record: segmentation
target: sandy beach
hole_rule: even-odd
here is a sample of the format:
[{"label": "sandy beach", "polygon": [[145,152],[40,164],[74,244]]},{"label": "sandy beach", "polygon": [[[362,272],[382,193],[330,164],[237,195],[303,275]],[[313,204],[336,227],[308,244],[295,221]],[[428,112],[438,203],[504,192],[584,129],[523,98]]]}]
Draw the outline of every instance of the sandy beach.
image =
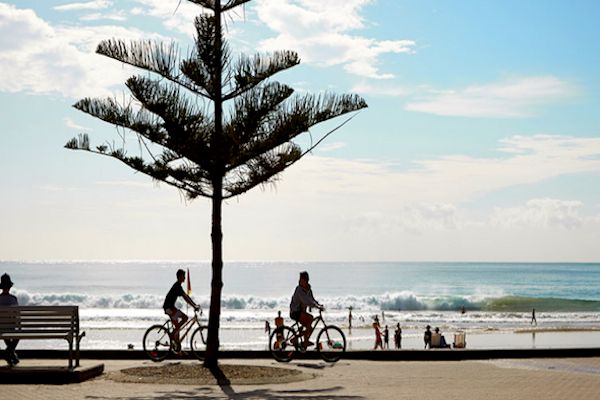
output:
[{"label": "sandy beach", "polygon": [[[218,386],[214,385],[184,385],[119,383],[110,379],[110,374],[126,368],[157,365],[149,362],[83,360],[83,366],[103,362],[107,371],[102,377],[79,384],[57,386],[43,385],[3,385],[2,397],[16,399],[173,399],[193,399],[197,398],[220,399],[438,399],[565,399],[576,398],[595,399],[600,391],[600,358],[504,360],[447,362],[399,362],[341,361],[334,366],[317,361],[300,361],[284,365],[268,360],[225,360],[222,364],[236,364],[290,368],[315,377],[304,381],[276,384]],[[46,365],[53,363],[48,360],[24,360],[21,366]]]}]

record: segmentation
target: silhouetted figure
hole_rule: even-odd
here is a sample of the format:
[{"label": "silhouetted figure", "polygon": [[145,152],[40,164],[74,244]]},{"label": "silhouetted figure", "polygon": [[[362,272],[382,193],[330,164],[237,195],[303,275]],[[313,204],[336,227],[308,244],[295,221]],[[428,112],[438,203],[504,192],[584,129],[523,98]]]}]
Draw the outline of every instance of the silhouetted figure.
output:
[{"label": "silhouetted figure", "polygon": [[425,344],[424,348],[426,349],[431,346],[431,342],[432,334],[430,325],[427,325],[424,334],[424,344]]},{"label": "silhouetted figure", "polygon": [[465,306],[463,305],[462,304],[461,310],[461,314],[465,314],[466,312]]},{"label": "silhouetted figure", "polygon": [[397,323],[397,326],[394,333],[394,340],[396,350],[401,348],[401,343],[402,337],[401,339],[402,334],[402,330],[399,323]]},{"label": "silhouetted figure", "polygon": [[164,312],[169,316],[175,329],[173,330],[171,339],[175,342],[176,347],[176,351],[180,351],[181,347],[179,332],[181,325],[188,320],[188,316],[175,306],[178,297],[182,297],[191,306],[196,310],[198,310],[199,306],[195,304],[193,300],[186,294],[181,285],[185,280],[185,270],[179,269],[176,273],[177,281],[172,286],[165,298],[163,305]]},{"label": "silhouetted figure", "polygon": [[348,321],[349,332],[351,335],[352,325],[352,319],[353,319],[352,315],[352,311],[353,307],[351,306],[347,308],[349,309]]},{"label": "silhouetted figure", "polygon": [[265,331],[270,337],[271,332],[271,328],[270,324],[268,320],[266,320],[265,323]]},{"label": "silhouetted figure", "polygon": [[444,348],[449,348],[450,346],[451,345],[447,344],[445,337],[441,333],[439,328],[437,326],[435,329],[435,333],[439,335],[440,335],[440,342],[439,347]]},{"label": "silhouetted figure", "polygon": [[290,305],[290,317],[301,324],[304,328],[303,337],[304,335],[304,348],[315,344],[309,341],[309,338],[312,332],[312,323],[314,319],[312,315],[306,312],[306,307],[315,307],[322,310],[323,306],[318,303],[314,298],[309,281],[309,275],[307,271],[301,271],[299,278],[299,283],[294,292]]},{"label": "silhouetted figure", "polygon": [[532,313],[531,324],[537,326],[537,322],[536,317],[535,308],[533,308]]},{"label": "silhouetted figure", "polygon": [[384,348],[389,349],[389,330],[387,325],[386,325],[383,333],[384,347]]},{"label": "silhouetted figure", "polygon": [[[13,284],[9,275],[5,273],[1,276],[0,281],[0,289],[3,291],[0,295],[0,307],[18,306],[18,302],[17,298],[9,293],[11,288]],[[19,340],[17,339],[6,339],[4,341],[6,345],[5,359],[10,367],[14,366],[19,363],[19,359],[15,350],[18,344]]]},{"label": "silhouetted figure", "polygon": [[375,342],[373,351],[374,349],[375,351],[378,347],[382,349],[383,349],[382,337],[382,333],[381,333],[379,320],[377,315],[376,315],[373,322],[372,327],[374,328],[375,336]]}]

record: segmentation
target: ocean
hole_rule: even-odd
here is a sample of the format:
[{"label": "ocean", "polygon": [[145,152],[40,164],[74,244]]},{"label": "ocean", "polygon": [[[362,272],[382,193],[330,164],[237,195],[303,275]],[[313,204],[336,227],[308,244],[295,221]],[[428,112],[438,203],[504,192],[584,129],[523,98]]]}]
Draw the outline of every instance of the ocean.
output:
[{"label": "ocean", "polygon": [[[222,349],[267,349],[266,320],[272,323],[279,310],[288,321],[289,300],[298,280],[298,272],[309,271],[315,298],[326,306],[325,318],[328,323],[339,325],[347,334],[350,349],[365,349],[373,346],[373,333],[370,327],[375,315],[392,331],[399,322],[403,330],[403,348],[422,348],[422,331],[426,325],[437,326],[451,339],[454,331],[466,331],[469,348],[600,347],[600,264],[564,263],[454,263],[290,262],[236,262],[225,263],[221,326]],[[161,307],[165,295],[174,281],[177,268],[190,269],[192,296],[204,309],[207,320],[211,275],[209,262],[153,261],[109,261],[23,262],[1,261],[0,273],[9,272],[15,285],[12,290],[21,305],[79,305],[82,329],[87,332],[82,344],[83,349],[126,349],[129,344],[139,350],[145,328],[166,320]],[[23,341],[19,348],[64,348],[64,343]],[[352,334],[348,330],[348,307],[353,307]],[[531,325],[531,311],[536,308],[537,325]]]}]

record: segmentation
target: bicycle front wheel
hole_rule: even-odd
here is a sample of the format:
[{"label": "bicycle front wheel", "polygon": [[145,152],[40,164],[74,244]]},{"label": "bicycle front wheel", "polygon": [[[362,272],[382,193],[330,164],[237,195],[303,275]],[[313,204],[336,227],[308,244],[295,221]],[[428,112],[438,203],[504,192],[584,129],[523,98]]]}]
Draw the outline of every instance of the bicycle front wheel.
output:
[{"label": "bicycle front wheel", "polygon": [[203,361],[206,348],[206,343],[207,327],[199,326],[192,334],[190,344],[191,350],[193,354],[198,360]]},{"label": "bicycle front wheel", "polygon": [[143,339],[143,347],[145,352],[150,359],[155,362],[159,362],[165,359],[168,355],[171,349],[171,342],[168,331],[163,325],[153,325],[145,333]]},{"label": "bicycle front wheel", "polygon": [[282,362],[287,362],[291,361],[297,349],[296,333],[292,329],[286,326],[279,326],[272,333],[269,340],[269,350],[277,361]]},{"label": "bicycle front wheel", "polygon": [[317,337],[317,350],[325,361],[330,362],[337,362],[346,350],[346,339],[341,329],[333,325],[329,325],[322,329]]}]

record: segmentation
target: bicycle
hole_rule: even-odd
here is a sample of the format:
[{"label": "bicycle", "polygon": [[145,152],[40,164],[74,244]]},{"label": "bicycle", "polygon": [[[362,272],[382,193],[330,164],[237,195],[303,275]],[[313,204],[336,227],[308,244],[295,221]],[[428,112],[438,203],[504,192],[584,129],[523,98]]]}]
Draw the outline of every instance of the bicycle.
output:
[{"label": "bicycle", "polygon": [[[143,338],[143,347],[145,352],[152,361],[157,362],[163,361],[167,357],[171,351],[179,350],[176,342],[171,337],[173,330],[173,323],[169,317],[163,325],[154,325],[147,329]],[[197,327],[192,333],[190,339],[190,348],[193,355],[202,362],[204,358],[204,353],[206,346],[206,335],[208,326],[200,324],[200,316],[202,316],[202,311],[194,310],[194,316],[186,321],[180,328],[180,343],[182,343],[193,327]]]},{"label": "bicycle", "polygon": [[[296,351],[305,352],[303,329],[302,325],[297,321],[291,326],[280,326],[275,329],[270,336],[269,341],[269,350],[277,361],[282,362],[288,362],[292,360]],[[317,335],[316,344],[316,350],[326,362],[337,362],[346,350],[346,338],[342,331],[339,327],[332,325],[327,325],[324,321],[321,308],[319,314],[313,321],[311,337],[318,324],[322,322],[323,326]]]}]

